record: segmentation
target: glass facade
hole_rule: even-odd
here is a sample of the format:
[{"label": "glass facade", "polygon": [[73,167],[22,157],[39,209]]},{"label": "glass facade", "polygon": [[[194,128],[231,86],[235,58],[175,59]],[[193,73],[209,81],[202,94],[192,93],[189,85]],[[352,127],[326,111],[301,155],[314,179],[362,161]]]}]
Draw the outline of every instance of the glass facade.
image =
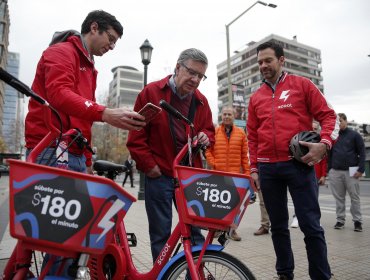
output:
[{"label": "glass facade", "polygon": [[[7,1],[0,1],[0,67],[6,69],[8,53],[8,48],[9,24],[10,26],[9,17],[9,13]],[[0,141],[3,141],[3,137],[4,133],[3,132],[4,114],[5,92],[5,83],[2,81],[0,81]]]},{"label": "glass facade", "polygon": [[[21,139],[23,139],[23,96],[15,89],[9,85],[5,85],[5,92],[3,118],[3,126],[2,130],[3,136],[6,146],[6,152],[11,153],[20,153],[22,149],[21,144]],[[20,55],[17,53],[8,52],[7,65],[6,70],[12,75],[18,78],[19,74],[19,69]]]}]

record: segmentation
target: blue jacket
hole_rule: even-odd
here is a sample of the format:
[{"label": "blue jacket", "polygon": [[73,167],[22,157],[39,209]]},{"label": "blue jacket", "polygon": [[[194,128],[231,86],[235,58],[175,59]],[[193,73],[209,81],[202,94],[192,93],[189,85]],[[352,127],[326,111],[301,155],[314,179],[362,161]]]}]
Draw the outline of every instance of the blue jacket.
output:
[{"label": "blue jacket", "polygon": [[358,172],[364,173],[365,167],[365,148],[363,139],[359,133],[349,128],[339,131],[339,136],[331,151],[329,155],[328,166],[328,170],[332,169],[331,168],[339,170],[347,170],[351,167],[355,166],[359,166]]}]

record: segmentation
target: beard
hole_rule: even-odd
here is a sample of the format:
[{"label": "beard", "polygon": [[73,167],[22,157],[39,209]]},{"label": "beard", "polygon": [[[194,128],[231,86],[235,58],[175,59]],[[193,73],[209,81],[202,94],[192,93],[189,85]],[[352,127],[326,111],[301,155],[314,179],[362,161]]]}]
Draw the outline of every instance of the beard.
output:
[{"label": "beard", "polygon": [[276,76],[277,72],[276,70],[272,69],[268,69],[264,71],[260,71],[263,77],[267,80],[269,80]]}]

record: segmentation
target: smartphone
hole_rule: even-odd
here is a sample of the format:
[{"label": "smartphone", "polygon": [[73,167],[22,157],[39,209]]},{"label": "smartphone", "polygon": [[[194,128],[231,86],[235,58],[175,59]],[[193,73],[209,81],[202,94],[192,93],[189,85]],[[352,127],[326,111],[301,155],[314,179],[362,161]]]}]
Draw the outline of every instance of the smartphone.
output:
[{"label": "smartphone", "polygon": [[149,122],[157,116],[162,110],[161,108],[151,103],[147,103],[138,113],[143,116],[145,117],[145,122],[147,123]]}]

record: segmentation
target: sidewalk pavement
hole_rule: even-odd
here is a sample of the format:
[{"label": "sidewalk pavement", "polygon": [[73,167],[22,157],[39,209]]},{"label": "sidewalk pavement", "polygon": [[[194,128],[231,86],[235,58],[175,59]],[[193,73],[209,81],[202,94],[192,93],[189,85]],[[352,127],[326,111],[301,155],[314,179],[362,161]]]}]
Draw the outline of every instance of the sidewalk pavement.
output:
[{"label": "sidewalk pavement", "polygon": [[[346,227],[341,230],[332,229],[335,222],[335,209],[331,211],[323,209],[321,223],[325,231],[328,248],[328,256],[332,271],[336,279],[343,280],[355,279],[362,280],[370,280],[370,217],[365,215],[363,223],[363,232],[353,232],[353,223],[347,222]],[[243,261],[259,280],[269,280],[276,276],[275,269],[275,256],[270,234],[261,236],[254,236],[253,232],[260,226],[260,212],[258,202],[249,206],[237,231],[242,238],[240,242],[231,241],[224,250]],[[138,247],[131,247],[134,261],[140,271],[148,271],[152,264],[146,214],[144,201],[140,200],[133,204],[125,218],[126,232],[134,232],[138,239]],[[303,237],[303,233],[298,229],[291,229],[292,246],[295,259],[295,279],[308,280],[308,265]],[[0,275],[15,243],[14,239],[9,236],[8,227],[0,243]],[[139,176],[135,174],[135,188],[130,188],[130,184],[126,181],[125,190],[137,197]],[[7,183],[2,177],[0,184],[0,206],[6,200],[4,188]],[[292,216],[293,210],[293,205],[289,200],[289,209]],[[120,185],[123,178],[119,177],[116,181]],[[2,223],[0,230],[0,239],[3,226],[7,226]],[[320,199],[324,199],[326,195],[320,195]]]}]

